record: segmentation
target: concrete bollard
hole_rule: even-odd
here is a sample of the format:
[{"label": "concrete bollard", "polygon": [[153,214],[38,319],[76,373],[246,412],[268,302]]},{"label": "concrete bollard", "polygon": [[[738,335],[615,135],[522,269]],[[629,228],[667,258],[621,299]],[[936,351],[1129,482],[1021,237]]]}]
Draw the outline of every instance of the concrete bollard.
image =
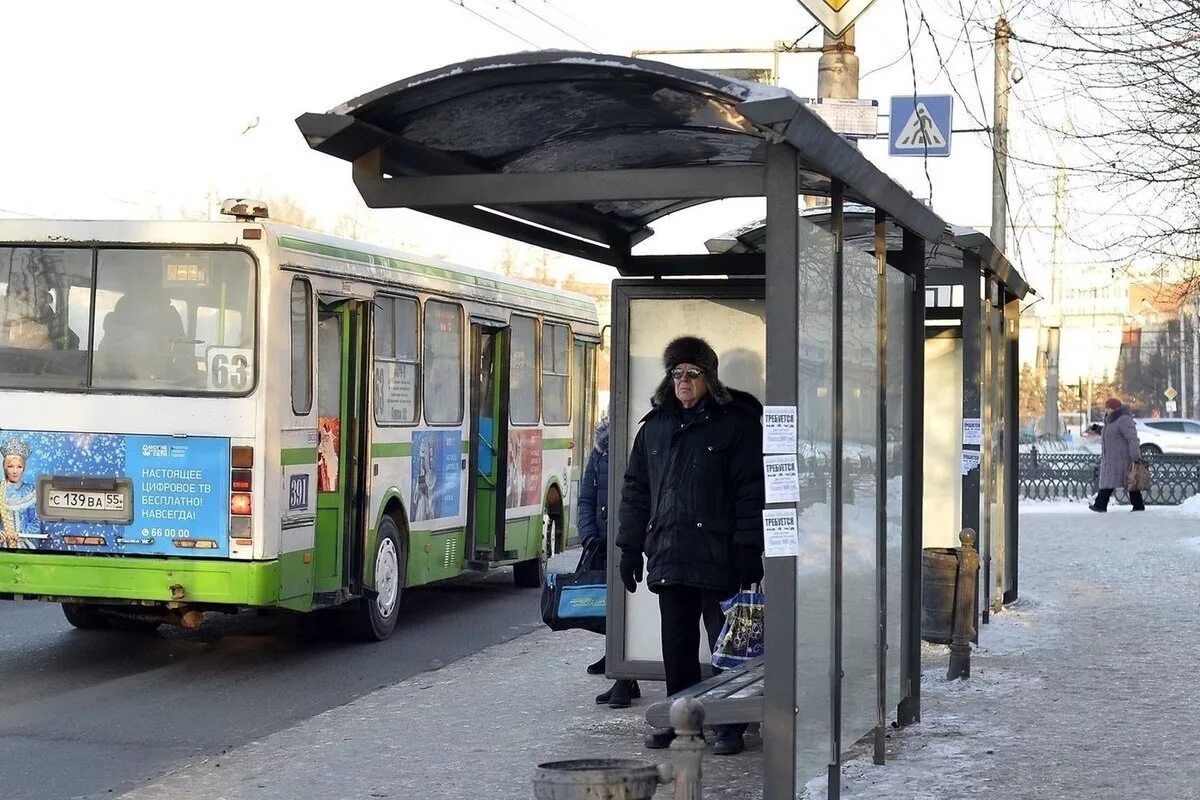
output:
[{"label": "concrete bollard", "polygon": [[694,698],[680,698],[673,702],[670,711],[670,720],[677,735],[670,746],[674,770],[675,800],[702,800],[702,758],[705,747],[702,729],[705,713],[702,704]]},{"label": "concrete bollard", "polygon": [[970,678],[970,664],[971,642],[975,638],[974,612],[979,566],[979,555],[975,547],[975,532],[968,528],[962,530],[959,535],[961,546],[958,555],[957,584],[955,595],[954,624],[950,646],[950,657],[947,680]]},{"label": "concrete bollard", "polygon": [[680,698],[673,703],[670,712],[670,720],[677,734],[670,746],[673,764],[657,764],[635,759],[577,759],[538,764],[533,776],[535,800],[651,800],[660,784],[675,782],[675,800],[702,800],[702,757],[705,746],[702,730],[705,709],[694,698]]}]

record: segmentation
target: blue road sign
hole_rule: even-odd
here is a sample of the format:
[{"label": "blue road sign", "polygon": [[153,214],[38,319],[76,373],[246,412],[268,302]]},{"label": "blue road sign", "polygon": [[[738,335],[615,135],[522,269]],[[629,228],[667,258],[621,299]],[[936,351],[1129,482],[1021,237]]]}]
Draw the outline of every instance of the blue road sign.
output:
[{"label": "blue road sign", "polygon": [[944,157],[950,155],[953,102],[952,95],[909,95],[891,97],[889,125],[889,155],[905,157]]}]

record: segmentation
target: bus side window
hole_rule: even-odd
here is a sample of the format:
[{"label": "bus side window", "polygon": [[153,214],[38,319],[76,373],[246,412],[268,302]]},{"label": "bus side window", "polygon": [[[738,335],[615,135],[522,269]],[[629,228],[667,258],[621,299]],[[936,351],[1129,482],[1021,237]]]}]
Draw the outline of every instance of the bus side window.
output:
[{"label": "bus side window", "polygon": [[542,329],[542,413],[543,423],[560,425],[570,423],[570,406],[568,401],[569,377],[569,332],[565,325],[545,323]]},{"label": "bus side window", "polygon": [[429,300],[425,302],[423,369],[424,375],[423,385],[425,421],[429,424],[459,424],[463,418],[463,377],[464,373],[463,352],[462,307],[456,304]]},{"label": "bus side window", "polygon": [[535,425],[538,421],[538,361],[536,320],[529,317],[513,315],[510,322],[511,330],[510,365],[510,422],[519,425]]},{"label": "bus side window", "polygon": [[313,398],[312,377],[312,332],[311,315],[312,311],[311,288],[309,282],[302,278],[294,278],[291,290],[291,391],[293,412],[298,416],[306,416],[311,412]]}]

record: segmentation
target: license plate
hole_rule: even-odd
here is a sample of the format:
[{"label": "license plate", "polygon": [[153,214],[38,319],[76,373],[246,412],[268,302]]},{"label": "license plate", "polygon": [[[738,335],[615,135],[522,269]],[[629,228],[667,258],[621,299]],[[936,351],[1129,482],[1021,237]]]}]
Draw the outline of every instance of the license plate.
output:
[{"label": "license plate", "polygon": [[52,490],[48,493],[46,505],[47,509],[57,511],[88,511],[121,512],[125,511],[126,505],[125,495],[119,492],[86,491],[70,490]]}]

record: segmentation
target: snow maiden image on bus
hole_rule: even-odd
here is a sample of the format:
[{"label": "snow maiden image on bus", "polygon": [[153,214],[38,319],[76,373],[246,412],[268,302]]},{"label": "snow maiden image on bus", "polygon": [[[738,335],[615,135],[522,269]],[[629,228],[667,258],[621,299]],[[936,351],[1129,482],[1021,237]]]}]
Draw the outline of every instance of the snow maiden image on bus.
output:
[{"label": "snow maiden image on bus", "polygon": [[594,303],[581,295],[270,222],[262,203],[227,202],[227,219],[203,222],[0,220],[0,447],[5,475],[0,501],[0,600],[59,602],[75,627],[151,630],[164,623],[198,627],[208,614],[249,608],[301,612],[335,607],[349,632],[370,640],[385,639],[395,627],[403,589],[473,573],[510,568],[517,586],[540,587],[547,556],[569,544],[572,491],[595,419],[594,380],[599,331]]}]

